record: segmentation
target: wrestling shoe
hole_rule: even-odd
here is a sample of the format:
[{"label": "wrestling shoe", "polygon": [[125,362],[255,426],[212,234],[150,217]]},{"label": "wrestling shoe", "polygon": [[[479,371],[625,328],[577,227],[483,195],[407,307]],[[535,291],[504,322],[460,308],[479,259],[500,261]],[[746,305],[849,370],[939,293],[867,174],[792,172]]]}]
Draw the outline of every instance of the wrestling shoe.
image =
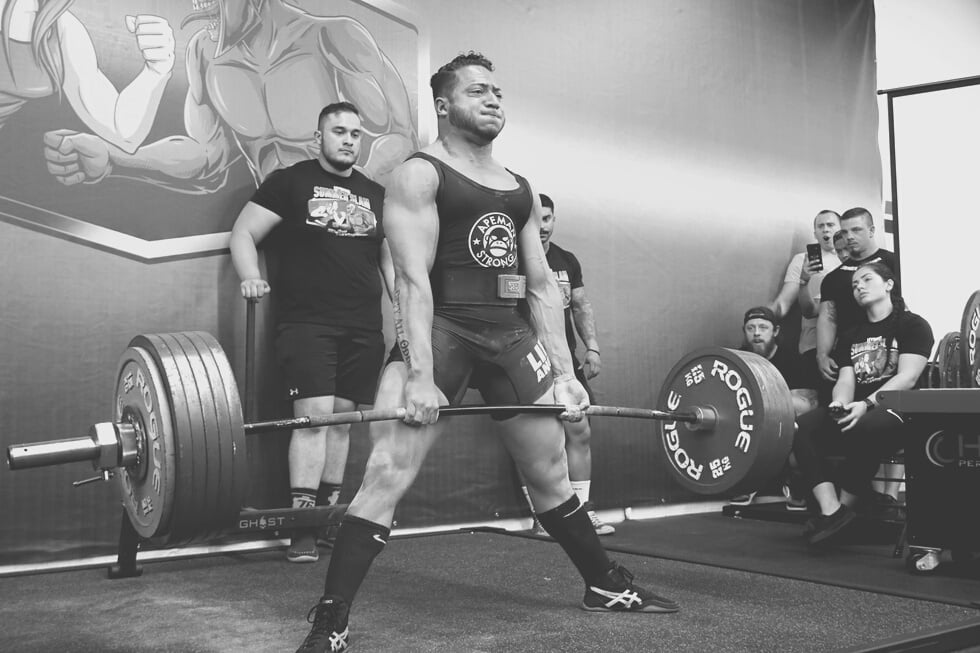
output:
[{"label": "wrestling shoe", "polygon": [[602,521],[598,516],[591,501],[585,504],[585,508],[597,535],[602,536],[611,535],[615,533],[616,531],[615,527]]},{"label": "wrestling shoe", "polygon": [[680,610],[678,604],[670,599],[658,596],[643,588],[633,584],[634,575],[619,564],[614,562],[601,581],[600,586],[594,585],[587,586],[581,607],[586,611],[607,612],[625,612],[670,613]]},{"label": "wrestling shoe", "polygon": [[307,616],[307,621],[313,624],[310,632],[296,653],[336,653],[350,650],[348,622],[349,605],[338,597],[325,597],[310,610]]},{"label": "wrestling shoe", "polygon": [[291,541],[286,554],[287,561],[297,563],[308,563],[317,562],[319,555],[316,539],[314,532],[309,530],[295,531],[291,537]]},{"label": "wrestling shoe", "polygon": [[808,537],[809,544],[820,544],[834,537],[857,517],[856,513],[846,506],[842,504],[838,510],[829,516],[821,515],[817,516],[814,523],[815,529]]}]

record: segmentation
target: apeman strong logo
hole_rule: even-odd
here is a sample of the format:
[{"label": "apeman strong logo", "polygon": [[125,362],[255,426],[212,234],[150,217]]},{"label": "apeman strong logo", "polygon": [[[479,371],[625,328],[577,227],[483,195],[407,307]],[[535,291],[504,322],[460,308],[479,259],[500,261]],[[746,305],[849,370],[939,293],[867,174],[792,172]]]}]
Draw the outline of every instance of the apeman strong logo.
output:
[{"label": "apeman strong logo", "polygon": [[512,219],[505,214],[495,212],[486,214],[478,219],[471,228],[469,240],[469,249],[472,256],[483,268],[509,268],[515,266],[517,261],[516,242],[516,229]]}]

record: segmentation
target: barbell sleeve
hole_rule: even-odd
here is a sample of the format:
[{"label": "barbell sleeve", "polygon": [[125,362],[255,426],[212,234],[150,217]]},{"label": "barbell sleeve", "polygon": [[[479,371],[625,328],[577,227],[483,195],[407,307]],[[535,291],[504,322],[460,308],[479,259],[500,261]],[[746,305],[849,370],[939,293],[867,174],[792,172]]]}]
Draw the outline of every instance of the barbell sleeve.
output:
[{"label": "barbell sleeve", "polygon": [[100,456],[101,446],[91,438],[81,437],[25,444],[10,445],[7,450],[7,460],[10,470],[16,470],[76,462],[96,460]]}]

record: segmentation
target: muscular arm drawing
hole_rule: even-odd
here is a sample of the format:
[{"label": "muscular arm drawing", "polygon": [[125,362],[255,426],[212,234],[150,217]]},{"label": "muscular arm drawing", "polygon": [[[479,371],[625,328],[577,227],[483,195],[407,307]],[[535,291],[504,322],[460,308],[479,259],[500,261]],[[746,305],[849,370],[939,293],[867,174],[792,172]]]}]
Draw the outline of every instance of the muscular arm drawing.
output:
[{"label": "muscular arm drawing", "polygon": [[65,185],[97,182],[108,176],[132,179],[192,194],[212,192],[221,188],[227,180],[228,170],[241,156],[227,127],[207,101],[204,77],[206,66],[203,50],[206,34],[200,32],[188,46],[187,71],[189,86],[184,109],[186,136],[171,136],[141,147],[131,154],[92,135],[62,129],[44,134],[45,155],[49,172]]},{"label": "muscular arm drawing", "polygon": [[127,28],[135,35],[144,63],[142,71],[119,93],[99,67],[93,42],[85,26],[71,12],[66,12],[57,21],[64,75],[62,91],[78,117],[97,135],[124,152],[133,153],[148,135],[165,88],[171,77],[174,63],[174,41],[172,29],[166,19],[157,16],[143,15],[126,17]]},{"label": "muscular arm drawing", "polygon": [[418,138],[413,124],[409,97],[403,81],[393,64],[381,50],[374,38],[360,23],[347,17],[325,17],[320,35],[320,48],[323,55],[337,70],[337,85],[342,97],[359,107],[365,130],[374,136],[364,169],[366,173],[380,181],[409,154],[418,148]]}]

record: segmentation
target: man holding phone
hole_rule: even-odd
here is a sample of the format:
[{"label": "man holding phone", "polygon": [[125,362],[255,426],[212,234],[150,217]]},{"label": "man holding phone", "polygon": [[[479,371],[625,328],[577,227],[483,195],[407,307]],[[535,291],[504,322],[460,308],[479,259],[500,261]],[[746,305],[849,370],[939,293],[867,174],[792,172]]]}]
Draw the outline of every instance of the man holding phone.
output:
[{"label": "man holding phone", "polygon": [[840,215],[831,210],[821,210],[813,219],[813,232],[816,242],[807,245],[807,251],[794,255],[788,266],[779,292],[769,305],[778,319],[782,319],[789,311],[795,302],[799,302],[802,314],[799,341],[799,350],[803,365],[807,366],[807,373],[817,370],[816,355],[816,326],[820,300],[820,290],[822,279],[826,274],[841,265],[834,248],[833,236],[840,228]]}]

